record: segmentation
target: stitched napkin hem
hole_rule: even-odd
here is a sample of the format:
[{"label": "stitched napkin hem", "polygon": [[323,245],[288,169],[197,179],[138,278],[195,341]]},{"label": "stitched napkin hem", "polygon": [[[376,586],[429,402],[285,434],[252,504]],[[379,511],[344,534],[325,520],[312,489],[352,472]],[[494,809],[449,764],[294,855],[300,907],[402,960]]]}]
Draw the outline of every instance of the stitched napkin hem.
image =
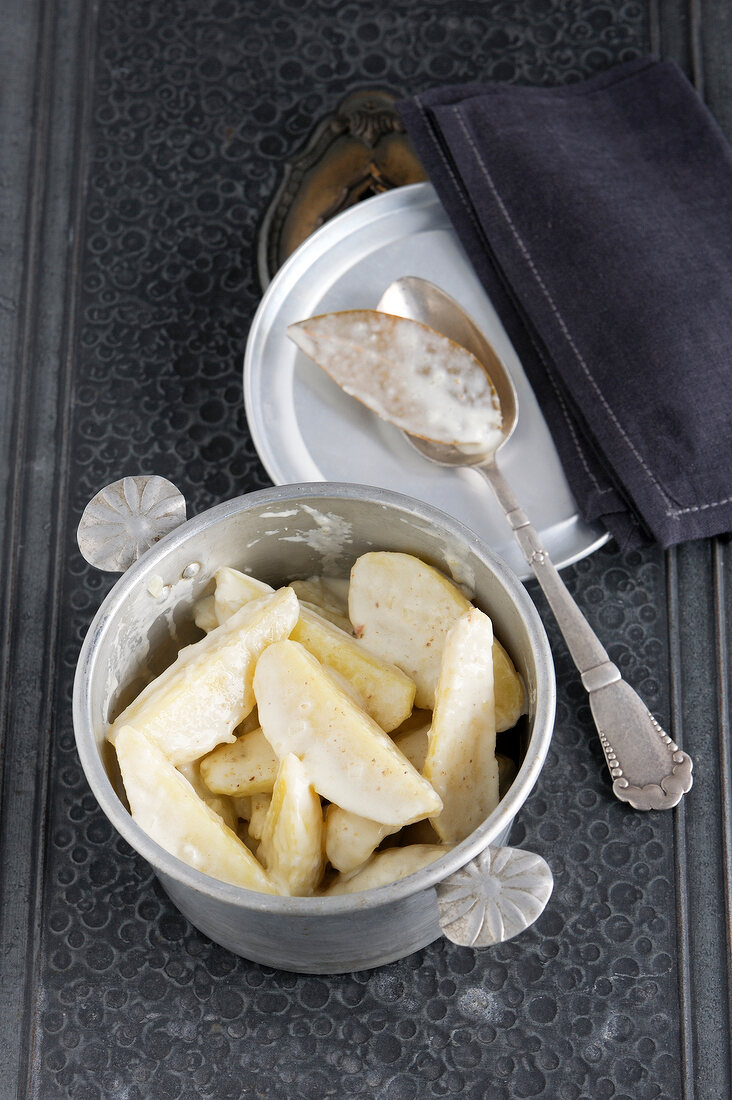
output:
[{"label": "stitched napkin hem", "polygon": [[439,89],[398,105],[413,143],[514,345],[538,397],[583,518],[601,519],[624,546],[636,544],[652,534],[663,546],[732,529],[732,401],[728,365],[732,348],[732,289],[722,235],[732,229],[732,160],[724,137],[675,65],[645,57],[581,84],[555,89],[489,85]]}]

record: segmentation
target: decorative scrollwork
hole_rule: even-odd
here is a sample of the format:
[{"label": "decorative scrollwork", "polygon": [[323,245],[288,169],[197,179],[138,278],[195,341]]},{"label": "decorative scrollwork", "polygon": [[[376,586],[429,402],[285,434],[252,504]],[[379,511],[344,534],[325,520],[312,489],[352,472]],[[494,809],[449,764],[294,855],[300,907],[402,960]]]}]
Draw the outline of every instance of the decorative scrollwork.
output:
[{"label": "decorative scrollwork", "polygon": [[437,888],[440,925],[445,936],[453,942],[465,946],[479,947],[493,945],[514,937],[534,922],[542,912],[552,892],[553,876],[546,862],[536,854],[508,847],[489,847],[460,870],[443,881]]},{"label": "decorative scrollwork", "polygon": [[304,149],[285,166],[282,181],[266,213],[259,239],[259,272],[262,285],[266,286],[284,260],[312,232],[334,216],[363,198],[402,185],[422,181],[426,176],[406,134],[401,120],[394,107],[396,96],[379,88],[366,88],[346,96],[333,114],[326,117],[317,125]]},{"label": "decorative scrollwork", "polygon": [[161,538],[186,520],[186,507],[184,497],[170,481],[158,476],[146,476],[126,477],[105,487],[90,501],[83,513],[77,533],[77,539],[81,552],[89,563],[104,571],[123,572],[143,553]]},{"label": "decorative scrollwork", "polygon": [[[678,804],[685,793],[690,790],[693,782],[693,761],[685,752],[678,750],[671,756],[674,763],[672,771],[657,784],[648,784],[640,786],[629,783],[622,775],[614,779],[613,788],[614,792],[619,799],[627,802],[636,809],[645,810],[672,808]],[[616,775],[616,771],[611,768],[611,774]]]}]

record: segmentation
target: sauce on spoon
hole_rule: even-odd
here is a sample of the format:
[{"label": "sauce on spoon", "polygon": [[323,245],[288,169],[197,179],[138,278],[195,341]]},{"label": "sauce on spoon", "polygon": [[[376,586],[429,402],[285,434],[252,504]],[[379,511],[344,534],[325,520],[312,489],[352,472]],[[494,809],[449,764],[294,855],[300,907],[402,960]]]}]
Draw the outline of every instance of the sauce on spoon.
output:
[{"label": "sauce on spoon", "polygon": [[502,441],[500,405],[491,381],[478,360],[468,350],[420,322],[371,310],[352,310],[321,315],[289,326],[287,335],[347,393],[360,401],[376,414],[411,435],[436,442],[456,445],[467,453],[491,451]]}]

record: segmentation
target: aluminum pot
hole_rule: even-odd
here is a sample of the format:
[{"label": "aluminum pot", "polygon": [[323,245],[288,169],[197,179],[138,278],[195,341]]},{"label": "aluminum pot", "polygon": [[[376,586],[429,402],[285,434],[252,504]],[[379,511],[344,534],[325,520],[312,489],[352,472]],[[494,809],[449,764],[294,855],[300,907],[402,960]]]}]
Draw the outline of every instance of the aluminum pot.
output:
[{"label": "aluminum pot", "polygon": [[[552,658],[543,625],[521,582],[468,528],[428,505],[379,488],[333,483],[290,485],[259,491],[221,504],[185,522],[185,503],[170,482],[155,478],[126,478],[102,491],[86,509],[79,531],[79,545],[89,560],[105,569],[128,569],[101,605],[82,646],[74,686],[74,724],[79,757],[92,790],[115,829],[151,864],[165,891],[190,922],[215,942],[248,959],[285,970],[319,974],[350,972],[389,963],[425,946],[443,934],[458,943],[481,948],[516,935],[540,915],[552,890],[551,872],[539,855],[503,846],[514,818],[535,784],[549,747],[555,712],[555,684]],[[193,640],[192,604],[209,590],[216,569],[228,564],[275,585],[317,573],[346,577],[359,554],[377,549],[412,553],[454,578],[493,620],[496,633],[510,653],[528,688],[529,711],[519,774],[493,813],[465,840],[429,866],[401,881],[357,894],[318,898],[271,897],[219,881],[186,865],[151,840],[132,819],[126,807],[105,738],[110,721],[140,688],[142,672],[161,672],[181,645]]]}]

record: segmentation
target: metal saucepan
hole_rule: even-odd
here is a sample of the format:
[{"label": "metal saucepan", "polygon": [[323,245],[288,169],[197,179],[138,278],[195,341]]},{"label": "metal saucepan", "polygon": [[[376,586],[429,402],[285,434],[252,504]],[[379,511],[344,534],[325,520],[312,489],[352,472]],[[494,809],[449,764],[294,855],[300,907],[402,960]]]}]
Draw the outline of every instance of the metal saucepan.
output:
[{"label": "metal saucepan", "polygon": [[[555,683],[552,659],[543,625],[521,582],[471,531],[439,510],[396,493],[352,484],[323,483],[279,486],[226,502],[185,522],[185,503],[172,485],[160,478],[126,478],[98,494],[85,513],[79,532],[79,543],[87,558],[105,569],[127,569],[103,603],[91,625],[81,651],[74,686],[74,723],[79,756],[91,788],[112,825],[152,866],[166,892],[191,923],[217,943],[246,958],[286,970],[307,973],[340,973],[378,966],[408,955],[444,934],[455,942],[480,948],[516,935],[539,916],[551,892],[551,872],[540,856],[503,846],[513,821],[534,786],[547,753],[554,723]],[[133,821],[124,802],[105,739],[109,722],[142,684],[142,674],[161,671],[180,647],[195,638],[191,605],[209,590],[216,569],[229,564],[276,586],[314,573],[346,577],[356,557],[373,549],[410,552],[452,576],[487,614],[525,681],[529,702],[518,775],[494,812],[469,837],[431,865],[396,883],[356,894],[318,898],[271,897],[222,882],[189,867],[152,841]]]}]

